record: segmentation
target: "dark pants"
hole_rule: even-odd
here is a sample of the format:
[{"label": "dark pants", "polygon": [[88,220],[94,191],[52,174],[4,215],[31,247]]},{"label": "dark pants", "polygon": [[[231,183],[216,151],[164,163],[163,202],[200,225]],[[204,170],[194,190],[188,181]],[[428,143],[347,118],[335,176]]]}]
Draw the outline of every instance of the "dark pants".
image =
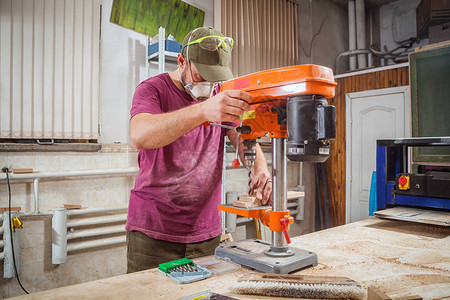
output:
[{"label": "dark pants", "polygon": [[191,259],[204,256],[213,255],[216,247],[220,244],[220,236],[205,241],[194,243],[178,243],[155,239],[149,237],[143,233],[138,231],[127,231],[126,235],[127,243],[127,273],[131,273],[157,267],[162,263],[167,262],[185,257]]}]

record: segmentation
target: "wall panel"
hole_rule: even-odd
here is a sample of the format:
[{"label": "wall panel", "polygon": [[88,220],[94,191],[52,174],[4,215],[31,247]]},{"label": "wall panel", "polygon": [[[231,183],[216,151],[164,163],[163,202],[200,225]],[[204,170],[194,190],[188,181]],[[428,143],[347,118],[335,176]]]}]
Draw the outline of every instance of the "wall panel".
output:
[{"label": "wall panel", "polygon": [[99,48],[100,38],[100,10],[101,0],[0,0],[0,93],[0,138],[71,139],[98,139],[99,72],[100,54]]}]

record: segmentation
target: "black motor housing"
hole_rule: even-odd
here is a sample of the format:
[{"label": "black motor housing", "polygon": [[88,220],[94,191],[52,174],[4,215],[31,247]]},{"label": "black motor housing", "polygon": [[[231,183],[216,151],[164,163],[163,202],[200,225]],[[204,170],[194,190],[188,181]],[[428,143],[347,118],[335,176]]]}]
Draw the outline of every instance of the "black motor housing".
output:
[{"label": "black motor housing", "polygon": [[302,95],[288,98],[287,103],[287,147],[286,154],[289,160],[294,161],[317,162],[325,162],[329,156],[329,140],[336,138],[336,128],[335,107],[327,103],[326,99],[321,96],[311,95]]}]

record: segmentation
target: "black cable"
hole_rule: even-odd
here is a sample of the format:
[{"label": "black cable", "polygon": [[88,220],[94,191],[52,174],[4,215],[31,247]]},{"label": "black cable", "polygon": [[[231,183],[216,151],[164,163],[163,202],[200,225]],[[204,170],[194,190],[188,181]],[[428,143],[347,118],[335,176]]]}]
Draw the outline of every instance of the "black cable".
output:
[{"label": "black cable", "polygon": [[1,169],[6,175],[7,181],[9,200],[9,223],[10,229],[9,227],[10,233],[10,239],[12,251],[12,255],[14,268],[16,277],[19,284],[23,291],[27,294],[29,294],[29,293],[22,285],[20,281],[19,276],[17,271],[15,255],[14,251],[13,238],[12,236],[13,232],[11,226],[11,190],[9,176],[9,168],[5,167]]}]

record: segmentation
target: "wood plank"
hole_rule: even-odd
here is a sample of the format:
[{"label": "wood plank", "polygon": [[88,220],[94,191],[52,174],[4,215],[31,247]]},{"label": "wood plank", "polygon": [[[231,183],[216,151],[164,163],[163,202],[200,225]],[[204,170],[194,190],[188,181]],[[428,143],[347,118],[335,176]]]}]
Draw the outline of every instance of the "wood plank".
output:
[{"label": "wood plank", "polygon": [[287,199],[293,199],[301,197],[304,197],[305,196],[305,192],[301,191],[287,191]]},{"label": "wood plank", "polygon": [[430,45],[425,45],[421,47],[417,47],[414,49],[414,53],[419,52],[427,51],[437,49],[446,47],[450,46],[450,42],[448,39],[447,41],[443,41],[438,43],[428,44]]},{"label": "wood plank", "polygon": [[450,212],[444,211],[439,211],[407,207],[395,207],[393,208],[387,209],[375,212],[374,215],[381,218],[407,221],[428,224],[443,226],[450,226]]},{"label": "wood plank", "polygon": [[374,286],[370,286],[368,289],[368,300],[390,300],[393,299],[389,297],[384,293]]},{"label": "wood plank", "polygon": [[33,168],[17,168],[19,169],[14,169],[13,168],[12,173],[17,174],[29,173],[33,173]]},{"label": "wood plank", "polygon": [[[11,207],[11,211],[14,212],[12,211],[16,212],[17,210],[17,212],[21,211],[21,207]],[[0,212],[7,212],[9,211],[9,207],[0,207]]]},{"label": "wood plank", "polygon": [[70,209],[81,209],[82,206],[81,205],[71,204],[63,204],[63,208]]},{"label": "wood plank", "polygon": [[237,200],[232,203],[233,206],[238,207],[247,208],[261,206],[262,204],[259,199],[258,199],[254,196],[250,196],[244,195],[246,196],[239,196],[238,200]]}]

